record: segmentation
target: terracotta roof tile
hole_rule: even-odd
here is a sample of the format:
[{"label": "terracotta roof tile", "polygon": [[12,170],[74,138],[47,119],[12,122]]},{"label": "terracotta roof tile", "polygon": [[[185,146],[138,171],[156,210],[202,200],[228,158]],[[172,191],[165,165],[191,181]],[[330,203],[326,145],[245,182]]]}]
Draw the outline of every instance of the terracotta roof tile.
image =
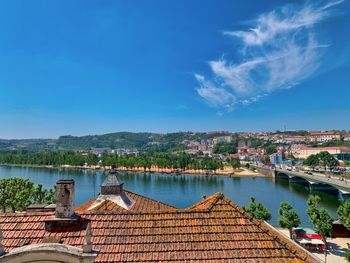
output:
[{"label": "terracotta roof tile", "polygon": [[[95,262],[189,262],[317,262],[314,258],[262,222],[251,218],[240,208],[220,193],[214,195],[187,209],[178,209],[145,197],[128,192],[131,198],[140,203],[131,211],[106,204],[109,208],[108,211],[97,209],[93,211],[86,211],[93,201],[89,201],[76,209],[80,212],[82,223],[91,222],[93,248],[99,252]],[[5,238],[3,243],[7,252],[26,243],[30,244],[41,243],[44,237],[49,236],[61,237],[61,243],[82,247],[85,237],[85,228],[58,229],[53,232],[47,232],[44,228],[44,222],[53,212],[28,212],[20,214],[6,214],[0,215],[0,226]]]},{"label": "terracotta roof tile", "polygon": [[126,190],[123,191],[136,203],[128,210],[116,204],[109,200],[104,201],[104,202],[90,210],[88,210],[91,205],[96,201],[96,198],[91,199],[85,203],[76,208],[76,213],[84,213],[88,212],[93,213],[100,212],[104,212],[108,213],[114,211],[114,212],[123,211],[137,212],[158,211],[162,211],[166,210],[177,209],[170,205],[143,196]]}]

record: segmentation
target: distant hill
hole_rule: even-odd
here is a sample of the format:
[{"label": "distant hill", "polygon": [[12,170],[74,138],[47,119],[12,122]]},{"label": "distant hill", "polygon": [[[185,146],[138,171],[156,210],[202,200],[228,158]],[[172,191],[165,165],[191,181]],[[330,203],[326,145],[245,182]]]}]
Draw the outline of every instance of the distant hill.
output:
[{"label": "distant hill", "polygon": [[8,139],[10,140],[4,139],[0,139],[0,151],[9,150],[18,150],[33,151],[37,151],[51,149],[55,147],[56,141],[55,139]]},{"label": "distant hill", "polygon": [[57,139],[28,139],[10,140],[0,139],[0,151],[9,150],[30,151],[53,150],[89,150],[98,148],[113,149],[125,148],[130,149],[136,149],[142,151],[171,151],[185,149],[187,148],[182,143],[183,140],[198,140],[211,138],[223,135],[227,133],[219,132],[202,133],[184,132],[166,133],[166,134],[142,132],[137,133],[131,132],[117,132],[100,135],[74,136],[69,135],[61,136]]},{"label": "distant hill", "polygon": [[121,132],[118,132],[101,135],[97,135],[79,136],[81,137],[73,136],[60,136],[56,143],[59,148],[70,149],[80,149],[103,148],[109,148],[113,149],[120,148],[140,148],[146,145],[153,140],[153,138],[158,136],[157,134],[149,133],[143,133]]},{"label": "distant hill", "polygon": [[102,135],[74,136],[62,136],[56,141],[58,149],[85,150],[89,150],[93,148],[105,148],[116,149],[120,148],[137,149],[143,151],[166,151],[179,149],[183,149],[185,147],[180,143],[186,139],[191,139],[197,136],[193,133],[187,132],[167,133],[167,134],[150,133],[117,132]]}]

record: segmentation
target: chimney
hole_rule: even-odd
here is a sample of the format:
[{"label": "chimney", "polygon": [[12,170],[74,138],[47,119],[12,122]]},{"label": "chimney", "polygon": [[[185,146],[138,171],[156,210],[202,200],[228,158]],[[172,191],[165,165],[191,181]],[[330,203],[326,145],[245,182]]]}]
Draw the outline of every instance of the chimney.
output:
[{"label": "chimney", "polygon": [[70,179],[71,180],[59,180],[56,184],[56,202],[55,215],[48,218],[45,222],[45,229],[50,232],[57,228],[61,229],[65,227],[76,227],[81,223],[79,219],[81,219],[79,215],[74,213],[74,180]]},{"label": "chimney", "polygon": [[56,202],[55,217],[58,218],[71,218],[74,214],[74,204],[73,206],[74,198],[74,180],[70,179],[71,180],[59,180],[56,185]]},{"label": "chimney", "polygon": [[1,228],[0,230],[0,255],[1,257],[4,253],[4,247],[2,243],[2,242],[4,239],[4,237]]}]

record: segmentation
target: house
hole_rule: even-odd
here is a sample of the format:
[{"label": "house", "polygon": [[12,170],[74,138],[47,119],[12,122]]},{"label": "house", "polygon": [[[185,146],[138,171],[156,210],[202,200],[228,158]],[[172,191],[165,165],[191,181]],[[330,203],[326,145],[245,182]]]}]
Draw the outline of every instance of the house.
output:
[{"label": "house", "polygon": [[350,141],[350,133],[345,134],[343,136],[343,140],[346,141]]},{"label": "house", "polygon": [[294,143],[298,143],[305,142],[307,138],[306,136],[287,136],[283,138],[283,142],[290,144]]},{"label": "house", "polygon": [[31,207],[24,213],[0,214],[0,263],[45,262],[79,262],[83,263],[102,262],[254,262],[320,262],[317,258],[265,222],[253,219],[240,208],[221,193],[217,193],[188,208],[180,209],[146,197],[125,190],[116,172],[112,170],[101,187],[100,195],[75,208],[73,205],[75,185],[73,180],[60,180],[57,184],[56,206]]},{"label": "house", "polygon": [[313,154],[314,155],[324,151],[328,152],[336,157],[340,159],[347,158],[350,154],[350,148],[345,146],[322,147],[315,147],[301,146],[296,150],[294,150],[294,155],[298,158],[306,158]]},{"label": "house", "polygon": [[292,162],[289,160],[285,160],[281,151],[277,152],[279,153],[274,153],[270,155],[270,160],[271,164],[276,165],[281,165],[292,166]]},{"label": "house", "polygon": [[340,132],[336,131],[326,131],[322,132],[310,132],[309,140],[312,142],[325,142],[339,140],[341,139],[341,135]]}]

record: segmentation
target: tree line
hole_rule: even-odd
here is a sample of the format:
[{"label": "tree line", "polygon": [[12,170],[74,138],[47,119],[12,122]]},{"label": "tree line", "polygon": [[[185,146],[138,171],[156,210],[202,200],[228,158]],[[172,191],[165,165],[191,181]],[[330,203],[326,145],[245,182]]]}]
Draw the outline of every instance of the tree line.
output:
[{"label": "tree line", "polygon": [[[34,165],[73,165],[78,166],[91,165],[95,165],[99,164],[103,166],[109,166],[114,165],[117,167],[125,167],[129,168],[138,167],[143,167],[145,170],[151,168],[151,166],[157,166],[160,168],[187,169],[200,169],[213,170],[222,169],[225,163],[223,160],[211,158],[207,155],[194,155],[183,153],[153,153],[143,154],[139,156],[120,156],[113,154],[108,154],[104,153],[99,156],[91,153],[83,153],[71,151],[44,151],[40,152],[4,152],[0,153],[0,164]],[[235,168],[239,166],[239,159],[235,160],[228,160]]]}]

